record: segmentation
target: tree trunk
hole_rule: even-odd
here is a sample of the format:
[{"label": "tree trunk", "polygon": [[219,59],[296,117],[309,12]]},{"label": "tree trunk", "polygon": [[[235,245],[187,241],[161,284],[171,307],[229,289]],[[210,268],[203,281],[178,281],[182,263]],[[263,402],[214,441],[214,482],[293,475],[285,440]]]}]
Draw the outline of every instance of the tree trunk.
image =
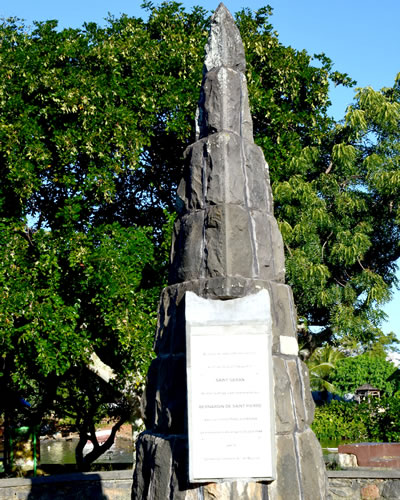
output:
[{"label": "tree trunk", "polygon": [[[95,433],[95,429],[93,424],[83,424],[79,431],[80,438],[75,451],[76,462],[79,470],[83,472],[89,471],[92,463],[100,457],[100,456],[111,448],[115,441],[116,433],[127,420],[127,416],[122,416],[118,422],[112,427],[110,435],[106,441],[101,445],[99,444]],[[93,450],[83,456],[83,449],[88,441],[92,442],[94,447]],[[88,426],[90,430],[88,433]]]}]

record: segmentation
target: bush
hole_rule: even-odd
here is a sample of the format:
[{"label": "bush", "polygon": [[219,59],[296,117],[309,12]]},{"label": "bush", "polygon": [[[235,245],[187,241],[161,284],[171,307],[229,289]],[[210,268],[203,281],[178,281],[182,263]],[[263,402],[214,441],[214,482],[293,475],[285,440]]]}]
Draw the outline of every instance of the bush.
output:
[{"label": "bush", "polygon": [[316,408],[312,428],[319,440],[350,441],[362,441],[367,439],[368,431],[362,415],[358,410],[360,405],[354,402],[334,401],[330,403]]},{"label": "bush", "polygon": [[391,396],[398,388],[399,383],[396,377],[392,377],[397,370],[395,365],[383,357],[373,356],[369,352],[361,355],[338,360],[334,368],[330,373],[329,381],[333,384],[338,394],[343,395],[347,393],[354,393],[357,388],[366,383],[370,384],[385,392],[385,396]]},{"label": "bush", "polygon": [[328,440],[354,442],[372,441],[376,442],[389,442],[400,441],[400,397],[396,395],[395,397],[379,398],[373,398],[360,404],[353,402],[333,401],[329,404],[316,408],[314,420],[312,428],[319,440]]}]

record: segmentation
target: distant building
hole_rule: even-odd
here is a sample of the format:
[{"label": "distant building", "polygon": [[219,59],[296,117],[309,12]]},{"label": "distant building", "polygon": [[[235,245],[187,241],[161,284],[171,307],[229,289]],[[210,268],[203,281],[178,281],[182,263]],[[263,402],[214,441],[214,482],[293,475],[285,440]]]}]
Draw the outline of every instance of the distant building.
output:
[{"label": "distant building", "polygon": [[354,399],[359,402],[360,402],[371,397],[378,397],[378,399],[381,395],[381,390],[372,386],[371,384],[363,384],[363,385],[356,389],[355,391],[355,395]]}]

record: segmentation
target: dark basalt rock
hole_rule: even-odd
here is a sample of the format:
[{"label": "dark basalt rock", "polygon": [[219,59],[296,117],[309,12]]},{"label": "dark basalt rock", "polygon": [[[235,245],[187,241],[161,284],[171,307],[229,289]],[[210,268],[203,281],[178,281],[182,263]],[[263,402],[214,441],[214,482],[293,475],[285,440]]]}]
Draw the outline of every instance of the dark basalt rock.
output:
[{"label": "dark basalt rock", "polygon": [[[231,15],[221,3],[212,18],[210,35],[206,50],[204,74],[196,123],[197,141],[187,149],[184,175],[178,189],[177,216],[172,243],[169,285],[161,294],[155,346],[157,356],[149,370],[143,408],[147,431],[140,436],[137,446],[137,458],[132,497],[137,500],[194,499],[226,499],[313,500],[326,498],[327,479],[320,446],[309,426],[312,422],[314,407],[310,392],[308,370],[297,356],[296,313],[290,287],[284,284],[284,252],[282,238],[275,218],[267,164],[260,148],[254,144],[246,84],[244,51],[239,32]],[[277,458],[277,479],[271,483],[250,481],[201,484],[188,484],[188,456],[185,322],[185,292],[190,291],[204,298],[224,300],[252,295],[261,289],[267,289],[271,298],[273,364]]]}]

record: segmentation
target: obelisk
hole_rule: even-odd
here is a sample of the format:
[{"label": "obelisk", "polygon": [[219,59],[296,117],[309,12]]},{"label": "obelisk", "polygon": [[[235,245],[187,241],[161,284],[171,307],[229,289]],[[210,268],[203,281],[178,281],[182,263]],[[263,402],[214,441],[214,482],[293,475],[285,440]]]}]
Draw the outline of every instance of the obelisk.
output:
[{"label": "obelisk", "polygon": [[[143,405],[146,430],[137,441],[137,457],[132,496],[136,500],[194,499],[291,500],[314,500],[326,498],[327,479],[320,446],[310,427],[314,406],[311,396],[307,369],[298,356],[295,310],[291,288],[284,284],[284,253],[282,239],[273,211],[273,205],[268,170],[262,151],[254,142],[245,75],[245,56],[240,34],[231,15],[224,5],[220,4],[212,17],[210,34],[206,49],[204,72],[196,124],[197,140],[186,150],[186,169],[178,189],[177,218],[175,225],[171,254],[169,286],[161,294],[155,346],[157,357],[150,366]],[[190,482],[188,474],[188,429],[185,328],[185,294],[189,291],[204,299],[226,300],[250,296],[261,290],[267,290],[270,298],[272,321],[272,347],[276,453],[276,479],[272,481],[217,481],[204,484]]]}]

